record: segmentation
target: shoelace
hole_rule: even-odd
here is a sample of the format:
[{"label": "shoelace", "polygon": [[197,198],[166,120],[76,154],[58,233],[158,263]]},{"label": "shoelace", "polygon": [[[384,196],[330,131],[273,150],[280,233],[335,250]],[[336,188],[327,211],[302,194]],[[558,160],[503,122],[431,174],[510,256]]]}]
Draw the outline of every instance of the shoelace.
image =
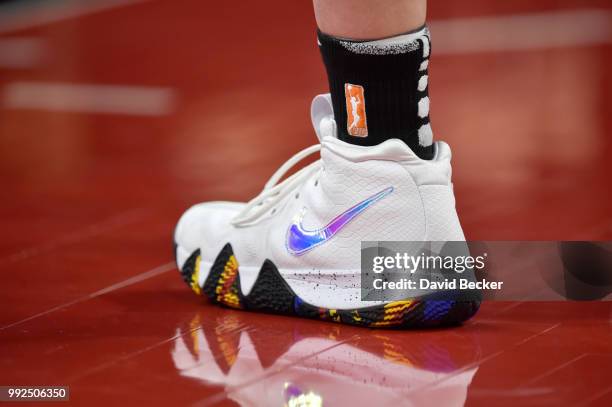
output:
[{"label": "shoelace", "polygon": [[297,153],[284,163],[272,176],[266,183],[260,194],[247,203],[245,207],[232,219],[231,224],[238,227],[246,226],[256,221],[272,207],[277,204],[294,190],[301,185],[322,167],[321,160],[316,161],[303,168],[280,183],[278,183],[288,171],[305,158],[321,150],[321,144],[316,144],[305,149]]}]

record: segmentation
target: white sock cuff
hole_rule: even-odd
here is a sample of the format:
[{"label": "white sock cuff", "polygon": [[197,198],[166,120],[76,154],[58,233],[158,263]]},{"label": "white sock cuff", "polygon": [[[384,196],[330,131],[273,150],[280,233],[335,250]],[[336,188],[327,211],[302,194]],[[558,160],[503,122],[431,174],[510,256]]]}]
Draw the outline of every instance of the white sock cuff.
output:
[{"label": "white sock cuff", "polygon": [[339,43],[345,48],[352,52],[359,54],[382,55],[399,54],[411,52],[421,48],[421,40],[424,45],[423,53],[426,58],[429,54],[429,39],[430,35],[428,27],[424,26],[423,28],[417,31],[383,39],[368,41],[351,41],[343,39],[339,39]]}]

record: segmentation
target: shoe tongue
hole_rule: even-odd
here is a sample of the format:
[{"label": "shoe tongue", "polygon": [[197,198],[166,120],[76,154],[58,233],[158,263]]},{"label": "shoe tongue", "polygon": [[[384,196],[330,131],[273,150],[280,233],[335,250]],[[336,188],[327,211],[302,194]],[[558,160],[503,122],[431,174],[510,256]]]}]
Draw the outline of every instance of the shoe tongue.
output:
[{"label": "shoe tongue", "polygon": [[311,103],[311,116],[312,124],[319,140],[321,143],[325,136],[337,137],[336,126],[333,116],[333,107],[331,97],[329,93],[327,94],[321,94],[316,96]]}]

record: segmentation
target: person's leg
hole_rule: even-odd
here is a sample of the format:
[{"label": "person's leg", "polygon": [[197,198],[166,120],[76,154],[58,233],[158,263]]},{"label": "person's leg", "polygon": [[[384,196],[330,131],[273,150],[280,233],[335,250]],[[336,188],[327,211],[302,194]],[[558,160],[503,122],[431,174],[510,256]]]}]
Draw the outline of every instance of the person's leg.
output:
[{"label": "person's leg", "polygon": [[352,144],[375,145],[391,138],[401,139],[421,158],[428,159],[433,156],[433,136],[429,122],[428,61],[430,50],[429,32],[424,25],[426,13],[426,0],[314,0],[314,8],[319,31],[318,36],[320,48],[327,71],[338,130],[338,138]]},{"label": "person's leg", "polygon": [[425,23],[427,0],[314,0],[314,8],[317,24],[320,30],[328,35],[341,38],[349,38],[357,40],[366,40],[386,38],[406,33],[422,27]]}]

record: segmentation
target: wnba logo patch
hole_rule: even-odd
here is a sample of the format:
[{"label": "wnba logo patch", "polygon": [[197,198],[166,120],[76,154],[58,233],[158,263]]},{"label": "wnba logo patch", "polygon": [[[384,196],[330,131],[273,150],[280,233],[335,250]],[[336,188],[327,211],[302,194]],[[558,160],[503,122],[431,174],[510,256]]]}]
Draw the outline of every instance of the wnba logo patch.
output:
[{"label": "wnba logo patch", "polygon": [[350,135],[358,137],[367,137],[368,134],[365,105],[364,89],[361,85],[356,85],[345,83],[345,93],[347,116],[347,130]]}]

